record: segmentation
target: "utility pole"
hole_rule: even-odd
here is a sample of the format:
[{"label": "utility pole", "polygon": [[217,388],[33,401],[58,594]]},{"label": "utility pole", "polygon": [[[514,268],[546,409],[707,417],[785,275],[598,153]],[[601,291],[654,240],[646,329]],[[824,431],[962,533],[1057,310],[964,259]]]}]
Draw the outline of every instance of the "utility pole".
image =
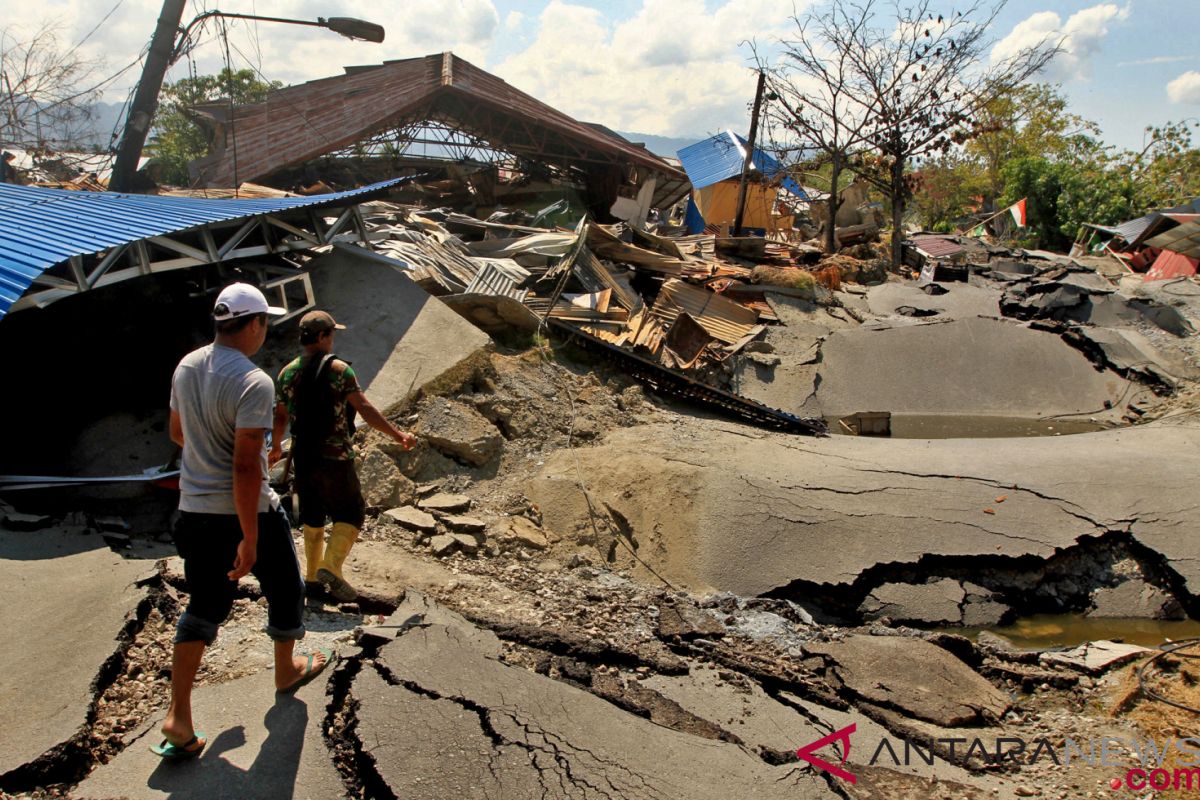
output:
[{"label": "utility pole", "polygon": [[109,185],[109,191],[126,192],[131,191],[140,156],[157,107],[159,94],[166,71],[170,65],[186,0],[164,0],[143,69],[118,147]]},{"label": "utility pole", "polygon": [[760,111],[764,93],[765,81],[765,72],[760,69],[757,84],[756,94],[753,107],[749,137],[741,173],[735,219],[733,232],[733,236],[741,236],[747,191],[747,182],[754,152]]}]

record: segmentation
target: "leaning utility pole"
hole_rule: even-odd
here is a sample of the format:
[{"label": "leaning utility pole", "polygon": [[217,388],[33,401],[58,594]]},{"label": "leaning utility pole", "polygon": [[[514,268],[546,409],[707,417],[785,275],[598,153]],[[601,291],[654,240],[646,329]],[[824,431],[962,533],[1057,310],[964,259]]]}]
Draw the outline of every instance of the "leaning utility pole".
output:
[{"label": "leaning utility pole", "polygon": [[733,236],[741,236],[747,191],[747,183],[748,175],[752,162],[756,139],[760,110],[764,93],[765,71],[759,70],[755,100],[753,106],[749,139],[747,146],[740,179]]},{"label": "leaning utility pole", "polygon": [[159,94],[165,74],[170,65],[186,0],[164,0],[143,69],[118,147],[109,185],[109,191],[127,192],[132,190],[134,177],[145,141],[158,104]]}]

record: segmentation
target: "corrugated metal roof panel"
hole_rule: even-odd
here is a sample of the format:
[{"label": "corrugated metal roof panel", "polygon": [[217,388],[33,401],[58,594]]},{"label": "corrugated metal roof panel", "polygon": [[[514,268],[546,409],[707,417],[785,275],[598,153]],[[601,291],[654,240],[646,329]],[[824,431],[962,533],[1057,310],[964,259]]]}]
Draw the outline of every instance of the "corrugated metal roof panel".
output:
[{"label": "corrugated metal roof panel", "polygon": [[[747,140],[729,130],[678,151],[679,159],[694,189],[700,189],[728,179],[740,177],[745,157]],[[773,178],[783,172],[782,166],[773,157],[756,147],[752,161],[752,169],[756,169],[769,178]],[[807,199],[807,193],[790,178],[784,178],[782,185],[800,198]]]},{"label": "corrugated metal roof panel", "polygon": [[758,316],[756,311],[705,289],[698,288],[677,279],[672,279],[664,283],[651,313],[669,327],[681,311],[685,311],[713,336],[726,344],[737,342],[755,328]]},{"label": "corrugated metal roof panel", "polygon": [[1172,228],[1149,239],[1146,245],[1170,251],[1193,258],[1200,258],[1200,214],[1166,214],[1165,217],[1179,224]]},{"label": "corrugated metal roof panel", "polygon": [[1145,276],[1144,281],[1166,280],[1181,277],[1187,277],[1197,274],[1198,260],[1169,250],[1163,250]]},{"label": "corrugated metal roof panel", "polygon": [[72,257],[88,255],[153,236],[164,235],[215,223],[301,208],[313,208],[377,194],[410,178],[399,178],[343,192],[306,197],[259,199],[216,200],[113,193],[81,192],[0,183],[0,318],[5,314],[40,274]]},{"label": "corrugated metal roof panel", "polygon": [[924,236],[913,236],[907,242],[931,258],[947,258],[964,251],[965,248],[950,237],[945,236],[928,235]]}]

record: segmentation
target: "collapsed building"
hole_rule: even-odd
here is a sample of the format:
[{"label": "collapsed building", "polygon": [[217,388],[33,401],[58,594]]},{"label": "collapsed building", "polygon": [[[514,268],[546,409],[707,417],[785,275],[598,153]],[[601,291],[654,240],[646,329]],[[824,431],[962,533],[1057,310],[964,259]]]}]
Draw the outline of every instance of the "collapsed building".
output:
[{"label": "collapsed building", "polygon": [[484,217],[499,205],[520,207],[568,190],[577,193],[582,210],[603,221],[612,219],[612,207],[621,198],[634,201],[643,221],[649,209],[668,207],[683,198],[689,190],[686,175],[662,159],[603,126],[575,120],[449,52],[346,69],[345,74],[280,89],[260,103],[231,107],[217,103],[195,109],[200,119],[212,130],[211,154],[189,165],[197,187],[229,187],[248,180],[277,186],[329,181],[341,170],[353,169],[346,177],[361,181],[434,170],[462,184],[472,212]]}]

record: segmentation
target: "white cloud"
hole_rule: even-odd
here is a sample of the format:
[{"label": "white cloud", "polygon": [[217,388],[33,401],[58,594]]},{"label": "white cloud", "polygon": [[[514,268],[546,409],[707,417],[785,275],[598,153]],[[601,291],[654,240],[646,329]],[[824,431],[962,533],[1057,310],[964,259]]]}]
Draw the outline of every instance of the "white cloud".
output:
[{"label": "white cloud", "polygon": [[1132,11],[1130,5],[1119,6],[1114,3],[1104,3],[1075,12],[1064,23],[1058,12],[1044,11],[1035,13],[1014,27],[1012,31],[994,46],[991,57],[994,62],[1013,56],[1023,49],[1037,46],[1041,44],[1061,42],[1062,50],[1046,68],[1044,76],[1056,80],[1087,79],[1091,74],[1091,61],[1099,51],[1113,24],[1127,19]]},{"label": "white cloud", "polygon": [[1172,103],[1190,105],[1200,105],[1200,71],[1187,71],[1167,84],[1167,94]]},{"label": "white cloud", "polygon": [[510,11],[506,16],[504,22],[504,29],[510,32],[515,31],[521,28],[527,20],[527,16],[523,13],[518,11]]},{"label": "white cloud", "polygon": [[612,25],[595,9],[558,0],[551,0],[538,17],[536,38],[526,50],[497,65],[493,71],[518,88],[579,119],[598,122],[615,129],[655,135],[695,135],[730,127],[740,130],[748,128],[748,105],[753,99],[755,80],[745,42],[754,38],[765,39],[791,28],[790,15],[807,1],[777,0],[728,0],[709,12],[704,0],[645,0],[633,16]]},{"label": "white cloud", "polygon": [[1117,66],[1121,67],[1155,65],[1161,64],[1176,63],[1194,60],[1197,56],[1189,55],[1182,55],[1178,56],[1158,56],[1137,60],[1118,62]]},{"label": "white cloud", "polygon": [[[223,11],[312,20],[321,17],[345,16],[366,19],[386,27],[386,41],[380,44],[350,41],[328,31],[308,27],[264,22],[226,21],[234,67],[259,67],[267,78],[294,83],[340,74],[344,66],[421,56],[448,50],[481,65],[501,22],[493,0],[408,0],[402,4],[363,0],[225,0],[218,5]],[[100,76],[109,75],[136,58],[151,36],[162,0],[126,0],[79,52],[104,60],[106,69]],[[36,28],[42,18],[55,21],[61,41],[75,44],[115,4],[117,0],[43,0],[38,7],[41,18],[25,14],[19,19],[24,30]],[[193,55],[198,73],[213,73],[224,66],[223,50],[217,37],[220,24],[212,20]],[[122,100],[139,75],[135,68],[113,84],[107,99]],[[168,80],[187,76],[188,65],[182,61],[169,72]],[[198,9],[189,3],[182,22],[186,25]]]}]

